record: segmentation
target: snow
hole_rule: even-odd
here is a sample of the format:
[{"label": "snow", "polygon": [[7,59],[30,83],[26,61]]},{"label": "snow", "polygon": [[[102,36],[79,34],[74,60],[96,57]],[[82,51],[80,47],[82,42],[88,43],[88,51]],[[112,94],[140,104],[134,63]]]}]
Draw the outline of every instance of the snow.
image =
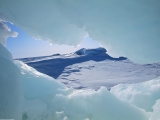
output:
[{"label": "snow", "polygon": [[[24,117],[25,116],[29,119],[27,120],[31,120],[36,119],[34,120],[42,119],[46,118],[50,120],[51,118],[60,119],[75,120],[75,118],[78,120],[89,119],[93,120],[102,119],[111,119],[115,120],[118,118],[122,119],[145,120],[149,118],[149,113],[145,112],[145,111],[134,106],[117,98],[112,94],[104,87],[102,87],[97,91],[91,90],[73,90],[75,89],[65,87],[64,84],[63,84],[44,74],[40,73],[34,69],[21,62],[15,60],[15,64],[21,69],[22,77],[22,88],[24,95],[24,99],[26,100],[22,103],[24,107],[22,112]],[[117,109],[115,109],[115,104],[117,104]],[[123,111],[121,110],[124,109]]]},{"label": "snow", "polygon": [[8,21],[15,24],[26,32],[31,36],[37,39],[47,40],[51,42],[60,44],[77,45],[82,41],[87,34],[95,40],[99,41],[102,45],[106,47],[110,55],[115,57],[120,56],[124,56],[130,59],[131,61],[139,63],[154,63],[160,61],[160,49],[159,45],[160,41],[160,18],[159,14],[160,8],[160,1],[154,0],[141,1],[137,0],[132,0],[128,1],[124,0],[118,1],[119,0],[114,1],[106,0],[99,1],[95,0],[84,0],[80,1],[68,0],[67,1],[63,0],[59,1],[60,0],[44,0],[38,1],[40,0],[28,1],[16,0],[12,1],[8,0],[0,0],[0,19],[4,21]]},{"label": "snow", "polygon": [[[131,83],[129,84],[136,83],[146,81],[151,79],[156,78],[160,75],[160,64],[154,65],[158,68],[156,68],[152,65],[148,67],[144,65],[135,64],[128,60],[118,61],[109,60],[105,60],[103,61],[98,62],[94,61],[90,61],[79,63],[72,65],[67,66],[63,71],[63,73],[56,79],[58,80],[70,87],[73,87],[77,89],[85,89],[89,88],[97,90],[98,89],[102,86],[106,86],[109,90],[111,87],[121,83]],[[87,80],[85,79],[88,78]]]},{"label": "snow", "polygon": [[[160,87],[159,82],[159,78],[150,81],[134,84],[122,85],[123,89],[113,93],[113,90],[121,89],[121,84],[111,88],[111,93],[106,87],[102,87],[96,91],[92,89],[80,90],[74,90],[76,89],[66,87],[64,84],[44,74],[37,71],[33,68],[21,62],[16,60],[13,62],[11,55],[4,46],[0,45],[1,53],[0,51],[1,61],[0,63],[2,67],[0,77],[1,82],[0,93],[1,91],[0,103],[4,106],[0,108],[0,117],[6,119],[12,119],[21,120],[22,117],[25,120],[38,120],[42,119],[49,120],[53,119],[58,120],[98,120],[96,119],[105,120],[107,119],[112,120],[124,119],[135,120],[147,120],[151,119],[158,120],[159,114],[159,93]],[[144,102],[140,101],[137,102],[137,98],[140,93],[141,99],[139,100],[149,98],[146,101],[147,105],[144,107]],[[132,101],[128,99],[123,99],[123,95],[127,97],[130,93],[133,97]],[[123,94],[124,90],[129,91],[128,94]],[[130,88],[132,85],[132,90],[128,90],[128,86]],[[5,73],[2,71],[5,70]],[[153,108],[153,110],[150,109]]]},{"label": "snow", "polygon": [[[22,88],[24,95],[23,109],[22,111],[23,115],[22,116],[28,120],[36,120],[43,119],[48,120],[52,119],[63,120],[75,120],[75,118],[78,120],[95,120],[99,119],[104,120],[108,119],[113,120],[124,119],[135,120],[158,120],[159,114],[159,102],[160,98],[159,94],[160,86],[160,79],[155,77],[159,76],[159,63],[142,65],[134,63],[127,59],[121,59],[109,57],[106,52],[100,53],[93,49],[89,49],[89,53],[93,54],[83,54],[79,55],[75,54],[61,55],[55,55],[43,57],[20,59],[28,64],[32,63],[32,65],[40,66],[44,64],[47,68],[54,63],[58,66],[57,69],[60,68],[58,61],[63,58],[66,62],[68,58],[72,65],[66,66],[64,70],[60,76],[56,80],[42,73],[40,73],[34,69],[21,62],[16,60],[15,63],[21,70],[22,76]],[[68,85],[72,80],[72,83],[69,88],[58,81],[64,82],[59,79],[63,79],[64,78]],[[75,83],[73,82],[72,77],[79,79],[77,85],[75,85],[79,90],[73,89]],[[96,61],[85,59],[89,56],[90,59],[104,57],[102,60]],[[120,83],[133,83],[131,84],[118,84]],[[108,91],[105,87],[112,88]],[[153,78],[156,78],[149,81],[147,80]],[[106,83],[106,87],[99,86],[105,85]],[[78,61],[78,64],[73,62]],[[112,79],[107,81],[106,79]],[[83,87],[77,87],[78,85]],[[80,62],[85,60],[85,62]],[[66,75],[68,71],[68,76]],[[56,71],[56,68],[53,69]]]},{"label": "snow", "polygon": [[[28,120],[33,120],[44,119],[48,120],[52,119],[69,120],[76,120],[74,119],[81,120],[87,119],[92,120],[102,119],[106,120],[107,119],[116,120],[120,119],[141,120],[147,120],[157,118],[154,120],[158,120],[159,106],[158,100],[160,99],[159,93],[160,87],[159,83],[159,78],[150,81],[134,84],[121,84],[111,88],[111,92],[106,89],[105,87],[101,87],[99,90],[95,91],[91,89],[83,90],[77,90],[70,88],[65,87],[63,84],[44,74],[40,73],[34,69],[19,61],[15,61],[18,66],[21,70],[22,74],[22,86],[24,86],[28,89],[23,89],[24,93],[24,97],[26,102],[24,102],[23,116],[27,116]],[[133,96],[132,101],[123,98],[129,98],[126,96]],[[26,94],[29,89],[31,98]],[[36,95],[34,91],[37,91]],[[134,104],[138,102],[138,105]],[[35,82],[36,84],[31,84]],[[144,103],[144,99],[146,100]],[[151,109],[153,106],[153,110]]]},{"label": "snow", "polygon": [[105,86],[109,89],[114,86],[121,83],[137,83],[150,80],[150,79],[157,78],[160,74],[160,63],[148,64],[140,65],[142,64],[137,64],[132,62],[126,58],[122,57],[118,58],[114,58],[110,56],[107,54],[105,49],[103,48],[89,49],[84,49],[84,48],[79,50],[74,53],[60,55],[56,55],[31,58],[26,58],[18,59],[24,62],[38,70],[38,71],[46,74],[50,76],[63,83],[69,87],[72,87],[76,89],[93,89],[98,90],[101,86]]},{"label": "snow", "polygon": [[87,49],[83,48],[75,52],[75,54],[80,55],[90,55],[103,54],[107,52],[106,49],[99,47],[101,48],[91,49]]},{"label": "snow", "polygon": [[[135,62],[142,63],[151,63],[160,61],[159,33],[160,29],[159,15],[160,7],[160,2],[156,0],[149,0],[145,1],[133,0],[128,1],[124,0],[120,1],[114,1],[104,0],[101,2],[95,0],[81,1],[76,1],[70,0],[66,1],[62,0],[40,0],[28,1],[16,0],[12,1],[8,0],[1,0],[0,3],[0,119],[31,120],[38,120],[42,119],[49,120],[114,120],[159,120],[160,106],[160,98],[159,94],[160,90],[160,79],[159,77],[146,82],[146,78],[149,79],[148,74],[153,73],[151,77],[157,77],[156,69],[160,66],[157,64],[143,66],[137,65],[138,70],[128,73],[132,78],[135,73],[134,79],[137,75],[143,77],[139,74],[146,75],[141,83],[127,84],[120,84],[111,88],[109,92],[106,87],[102,87],[96,91],[92,89],[80,90],[69,88],[62,83],[50,77],[19,61],[13,61],[12,56],[4,46],[5,45],[5,41],[9,36],[16,37],[17,33],[11,31],[4,22],[8,21],[20,27],[29,34],[37,39],[43,39],[52,42],[62,44],[76,45],[87,35],[91,36],[91,37],[107,47],[110,54],[124,56]],[[82,57],[76,54],[64,56],[71,60],[72,59],[76,63],[78,58],[73,56],[79,56],[83,62],[86,62],[86,56],[88,56],[87,61],[93,59],[91,52],[86,52],[82,50]],[[96,62],[103,60],[110,59],[115,60],[111,65],[117,65],[121,61],[126,61],[122,65],[129,61],[124,58],[113,58],[103,53],[104,57],[100,58],[94,58]],[[87,67],[77,65],[83,68],[82,73],[87,71],[89,74],[88,69],[95,68],[87,64]],[[73,61],[69,63],[63,65],[63,70],[67,65],[71,65],[68,67],[74,68]],[[63,57],[57,59],[57,64],[63,60]],[[97,73],[96,70],[105,69],[96,67],[94,74]],[[49,58],[51,60],[42,63],[47,64],[54,60]],[[123,73],[126,69],[120,69],[119,71]],[[92,79],[86,76],[85,81]],[[120,82],[116,77],[116,84]],[[153,72],[146,71],[148,69],[153,70]],[[72,71],[70,77],[74,77]],[[58,72],[63,72],[61,68]],[[96,63],[90,62],[96,66]],[[103,66],[103,61],[102,62],[100,66]],[[133,64],[128,63],[132,66]]]}]

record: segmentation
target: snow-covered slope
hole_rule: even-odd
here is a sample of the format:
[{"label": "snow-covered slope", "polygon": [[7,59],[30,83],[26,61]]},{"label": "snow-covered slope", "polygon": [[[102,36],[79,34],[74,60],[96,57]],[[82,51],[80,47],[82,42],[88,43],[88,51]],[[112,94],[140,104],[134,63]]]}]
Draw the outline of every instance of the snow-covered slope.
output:
[{"label": "snow-covered slope", "polygon": [[132,62],[126,58],[122,57],[118,58],[114,58],[110,56],[105,52],[107,52],[104,48],[90,49],[84,49],[84,48],[79,50],[74,53],[61,55],[57,54],[56,55],[40,57],[19,59],[22,61],[33,67],[39,71],[48,75],[67,85],[68,87],[72,87],[78,89],[84,89],[89,88],[97,90],[98,89],[102,86],[109,88],[118,84],[123,83],[137,83],[149,80],[157,77],[160,76],[160,63],[151,64],[139,65],[141,64],[136,64]]},{"label": "snow-covered slope", "polygon": [[[25,31],[34,38],[47,40],[54,43],[63,44],[76,45],[87,35],[98,41],[110,50],[110,54],[117,55],[122,55],[138,63],[149,63],[160,62],[160,49],[159,45],[160,41],[160,18],[159,14],[160,8],[160,1],[156,0],[132,0],[128,1],[124,0],[118,1],[104,0],[100,1],[92,0],[82,0],[78,1],[70,0],[13,0],[0,0],[0,21],[4,22],[8,21],[13,23]],[[31,120],[112,120],[159,120],[160,116],[160,99],[159,95],[160,91],[160,78],[154,79],[154,80],[132,85],[125,84],[114,87],[110,92],[104,87],[96,91],[92,90],[76,90],[69,88],[50,77],[41,73],[21,62],[13,62],[11,55],[1,44],[0,47],[0,119]],[[0,30],[0,43],[5,44],[5,39],[9,36],[17,36],[8,29],[4,29],[6,25],[1,25]],[[58,72],[59,76],[66,67],[73,64],[65,64],[65,61],[63,66]],[[42,62],[44,66],[46,64],[44,71],[47,70],[49,64],[48,60]],[[64,57],[61,59],[74,59],[73,55],[72,56]],[[62,60],[58,58],[55,62],[59,63],[58,59]],[[21,102],[24,107],[22,111]],[[20,98],[24,96],[24,101]],[[100,60],[98,58],[93,61]],[[36,66],[40,66],[38,62]],[[51,58],[50,63],[53,62]]]},{"label": "snow-covered slope", "polygon": [[98,89],[102,86],[109,88],[115,85],[122,83],[137,83],[152,79],[158,77],[160,74],[160,64],[146,65],[141,65],[135,64],[128,60],[117,61],[113,60],[104,60],[102,61],[97,62],[95,61],[89,61],[72,65],[66,67],[63,72],[57,79],[65,84],[67,84],[67,86],[77,88],[89,88]]}]

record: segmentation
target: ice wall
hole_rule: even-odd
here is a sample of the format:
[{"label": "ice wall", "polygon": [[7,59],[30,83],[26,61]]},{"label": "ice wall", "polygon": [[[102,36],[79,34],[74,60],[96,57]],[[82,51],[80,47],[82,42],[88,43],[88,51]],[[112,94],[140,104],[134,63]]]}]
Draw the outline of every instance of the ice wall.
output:
[{"label": "ice wall", "polygon": [[[34,69],[21,62],[17,61],[12,61],[10,53],[1,45],[0,50],[3,51],[0,55],[4,58],[9,58],[4,60],[0,62],[2,67],[8,65],[5,73],[1,70],[0,81],[1,79],[0,96],[1,94],[0,101],[1,105],[0,110],[0,117],[4,116],[3,118],[13,118],[17,120],[21,120],[21,115],[23,120],[38,120],[42,119],[49,120],[86,120],[120,120],[118,119],[127,120],[159,120],[159,97],[160,99],[159,92],[160,88],[159,83],[160,83],[159,78],[147,82],[130,85],[120,85],[116,86],[109,91],[105,87],[101,87],[98,91],[90,90],[75,90],[71,88],[68,88],[61,83],[56,81],[52,78],[44,74],[40,73]],[[132,96],[132,101],[129,100],[130,96]],[[20,72],[22,81],[20,83]],[[144,104],[144,100],[146,101],[147,104]],[[22,82],[22,89],[20,87]],[[140,104],[134,104],[138,102]],[[12,79],[12,81],[7,82]],[[23,95],[23,100],[21,99]]]},{"label": "ice wall", "polygon": [[[82,91],[77,91],[73,89],[68,89],[62,84],[45,75],[40,73],[24,64],[18,61],[14,63],[13,62],[11,54],[4,48],[5,40],[8,36],[16,36],[16,34],[10,32],[10,30],[5,26],[4,21],[8,21],[14,23],[35,38],[48,40],[51,42],[75,45],[79,43],[85,35],[89,34],[92,38],[101,42],[101,44],[105,45],[109,48],[109,52],[113,54],[124,55],[132,60],[136,62],[143,63],[159,62],[160,60],[159,34],[160,28],[160,17],[159,13],[160,9],[160,1],[155,0],[149,1],[151,0],[130,0],[114,1],[104,0],[100,1],[96,0],[83,0],[79,1],[69,0],[68,1],[62,0],[33,0],[35,1],[27,0],[0,0],[0,17],[1,21],[0,26],[0,102],[0,118],[5,119],[11,119],[20,120],[21,118],[31,120],[37,120],[42,119],[49,120],[53,119],[58,120],[117,120],[146,120],[159,119],[159,88],[160,90],[159,79],[133,86],[124,85],[117,86],[110,91],[103,87],[97,91],[90,90]],[[147,98],[148,99],[144,103],[141,101]],[[120,89],[122,91],[116,91],[116,89]],[[21,100],[23,96],[25,100]],[[126,97],[125,99],[120,96]],[[151,111],[149,113],[145,111]]]},{"label": "ice wall", "polygon": [[59,89],[66,89],[67,87],[63,84],[53,79],[53,78],[46,75],[35,70],[34,68],[30,67],[27,65],[19,61],[15,61],[15,63],[19,68],[21,70],[22,78],[22,87],[23,93],[26,99],[33,99],[38,98],[43,100],[44,99],[47,97],[51,98],[52,99],[51,97],[53,97],[57,94],[59,93]]},{"label": "ice wall", "polygon": [[160,77],[157,78],[146,82],[135,84],[120,84],[114,87],[112,87],[110,91],[117,97],[123,100],[127,101],[133,105],[138,106],[136,107],[141,108],[145,110],[146,111],[151,112],[151,116],[149,120],[159,120],[160,118],[160,114],[159,116],[160,110]]},{"label": "ice wall", "polygon": [[21,75],[20,71],[16,65],[13,62],[11,54],[7,51],[5,47],[0,43],[0,119],[10,119],[21,120],[21,115],[22,101],[22,97],[21,80]]},{"label": "ice wall", "polygon": [[2,21],[0,19],[0,119],[10,119],[21,120],[22,105],[22,101],[23,95],[22,96],[21,75],[20,70],[13,62],[11,53],[4,47],[6,42],[6,39],[9,37],[16,37],[18,34],[15,32],[11,32],[10,28]]},{"label": "ice wall", "polygon": [[160,113],[159,115],[160,111],[160,99],[158,100],[157,100],[155,105],[153,107],[154,110],[150,120],[156,120],[160,119]]},{"label": "ice wall", "polygon": [[112,0],[114,1],[106,0],[100,0],[102,1],[94,0],[83,0],[79,1],[71,0],[40,0],[42,1],[36,0],[33,1],[29,0],[13,0],[15,1],[7,0],[0,0],[0,17],[2,20],[9,21],[15,24],[35,38],[40,39],[48,40],[51,42],[62,44],[76,45],[88,34],[94,39],[98,41],[102,44],[107,47],[108,52],[112,55],[117,56],[125,56],[131,60],[135,62],[142,63],[151,63],[160,61],[160,46],[159,48],[160,40],[160,1],[156,0],[129,0],[131,1],[123,0]]}]

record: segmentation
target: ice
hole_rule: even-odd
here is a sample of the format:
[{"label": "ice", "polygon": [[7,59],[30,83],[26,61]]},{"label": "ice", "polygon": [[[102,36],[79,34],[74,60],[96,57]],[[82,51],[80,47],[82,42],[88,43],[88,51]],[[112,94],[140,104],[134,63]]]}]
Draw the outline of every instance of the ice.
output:
[{"label": "ice", "polygon": [[63,96],[56,96],[59,98],[55,98],[55,99],[63,104],[62,110],[64,115],[70,120],[74,120],[75,118],[78,120],[85,120],[83,119],[95,120],[99,119],[101,120],[105,120],[109,119],[109,120],[128,119],[148,119],[144,111],[140,110],[133,106],[128,104],[129,103],[120,100],[113,95],[104,87],[103,87],[97,91],[75,91],[67,97]]},{"label": "ice", "polygon": [[160,118],[160,113],[159,115],[160,111],[160,99],[158,100],[157,100],[155,105],[153,106],[154,112],[153,110],[153,114],[150,120],[159,120]]},{"label": "ice", "polygon": [[[159,78],[149,81],[145,83],[140,83],[139,91],[143,93],[150,93],[153,98],[145,101],[150,104],[143,107],[134,103],[127,100],[122,100],[121,97],[113,94],[113,90],[109,91],[104,87],[102,87],[97,91],[89,89],[87,90],[75,90],[72,88],[68,88],[63,84],[44,74],[40,73],[34,69],[23,63],[19,61],[13,61],[10,53],[2,45],[0,46],[1,50],[0,54],[1,56],[0,63],[3,69],[2,68],[0,74],[1,80],[1,85],[0,89],[1,95],[0,99],[1,107],[0,118],[21,120],[22,116],[23,120],[38,120],[42,119],[49,120],[53,119],[58,120],[98,120],[96,119],[105,120],[120,120],[118,119],[141,120],[158,119],[159,107],[159,102],[155,101],[159,99]],[[133,85],[133,89],[137,90],[136,85]],[[146,108],[150,108],[153,107],[152,112]],[[142,94],[143,99],[147,98]],[[130,86],[126,84],[126,91],[128,86]],[[123,90],[120,90],[119,93],[123,92]]]},{"label": "ice", "polygon": [[7,51],[5,47],[0,43],[0,119],[11,119],[20,120],[21,118],[22,99],[22,95],[21,76],[20,70],[18,68],[13,62],[11,54]]},{"label": "ice", "polygon": [[64,84],[63,84],[44,74],[40,73],[34,69],[19,61],[15,61],[15,64],[21,69],[22,77],[22,88],[24,95],[23,109],[22,114],[23,112],[23,117],[25,117],[29,120],[49,119],[49,120],[52,118],[56,119],[79,120],[87,119],[91,120],[95,120],[99,119],[104,120],[108,119],[115,120],[121,119],[140,120],[145,120],[149,119],[150,114],[139,108],[132,105],[125,101],[121,100],[108,91],[106,87],[101,87],[98,91],[90,90],[73,90],[75,89],[65,87]]},{"label": "ice", "polygon": [[159,13],[160,9],[160,1],[154,0],[150,1],[150,0],[145,1],[133,0],[128,1],[124,0],[118,1],[119,0],[114,1],[106,0],[99,1],[95,0],[84,0],[80,1],[68,0],[48,0],[47,2],[44,0],[38,1],[40,0],[28,1],[16,0],[12,1],[8,0],[0,0],[0,18],[5,21],[8,21],[13,23],[35,38],[40,39],[47,40],[54,43],[62,44],[77,45],[87,35],[98,41],[107,48],[108,52],[113,56],[124,56],[135,62],[140,63],[152,63],[160,61],[160,49],[159,45],[160,41],[160,17]]},{"label": "ice", "polygon": [[146,82],[135,84],[121,84],[116,86],[112,88],[111,89],[111,93],[112,93],[119,98],[129,102],[134,105],[140,108],[142,108],[146,111],[148,111],[152,113],[150,119],[148,120],[159,120],[160,118],[160,114],[159,116],[160,110],[160,77],[157,78]]},{"label": "ice", "polygon": [[17,37],[18,33],[16,32],[11,32],[10,28],[4,23],[6,22],[1,21],[1,18],[0,21],[0,43],[5,46],[6,44],[6,39],[9,37]]},{"label": "ice", "polygon": [[[42,119],[38,117],[41,116],[46,112],[47,112],[47,104],[41,100],[40,99],[36,99],[34,100],[24,100],[23,105],[23,107],[22,112],[23,110],[22,116],[22,120],[27,120],[25,119],[29,120],[38,119],[36,120],[40,119],[38,120]],[[31,119],[30,117],[31,115]]]},{"label": "ice", "polygon": [[154,0],[145,0],[116,1],[102,0],[102,2],[95,0],[84,0],[80,1],[68,0],[40,0],[28,1],[20,0],[1,0],[0,3],[0,79],[0,119],[31,120],[38,120],[42,119],[49,120],[53,119],[56,120],[122,120],[159,120],[159,103],[160,95],[159,97],[160,84],[159,78],[147,82],[130,85],[123,84],[111,88],[111,92],[106,89],[108,88],[102,87],[98,91],[90,90],[75,90],[71,88],[67,88],[64,84],[56,81],[52,78],[39,72],[23,63],[18,61],[13,62],[11,54],[4,48],[6,38],[10,36],[16,37],[17,33],[11,32],[4,22],[8,21],[15,24],[36,39],[43,39],[52,42],[62,44],[76,45],[87,35],[91,36],[91,37],[107,47],[110,54],[125,56],[134,61],[140,63],[151,63],[160,61],[160,49],[159,45],[160,18],[159,14],[160,8],[160,1]]},{"label": "ice", "polygon": [[156,100],[160,99],[160,77],[157,78],[143,83],[135,84],[120,84],[116,86],[111,88],[111,92],[119,98],[123,99],[124,100],[128,101],[138,107],[141,108],[146,109],[144,110],[152,112],[153,110],[152,108],[153,106],[156,102]]},{"label": "ice", "polygon": [[15,37],[19,34],[15,32],[11,32],[10,28],[0,19],[0,119],[11,119],[20,120],[21,118],[22,101],[21,76],[20,70],[18,68],[13,62],[11,53],[3,46],[5,46],[7,37]]},{"label": "ice", "polygon": [[59,93],[58,90],[59,89],[64,89],[66,88],[65,85],[59,82],[54,80],[53,78],[39,72],[34,69],[35,68],[30,67],[27,65],[19,61],[15,61],[15,64],[21,69],[22,79],[22,87],[23,93],[25,97],[25,98],[30,99],[40,98],[44,100],[47,98],[45,97],[51,97],[51,98],[55,96],[55,95]]}]

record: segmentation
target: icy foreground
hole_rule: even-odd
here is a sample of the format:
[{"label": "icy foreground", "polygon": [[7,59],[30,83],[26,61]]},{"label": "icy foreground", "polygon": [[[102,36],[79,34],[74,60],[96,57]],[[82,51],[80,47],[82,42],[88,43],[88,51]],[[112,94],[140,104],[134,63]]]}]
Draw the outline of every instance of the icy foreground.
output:
[{"label": "icy foreground", "polygon": [[59,55],[61,54],[56,54],[49,56],[36,57],[17,59],[24,62],[28,65],[34,68],[38,71],[40,72],[48,75],[65,84],[66,86],[75,88],[76,89],[92,89],[96,90],[100,89],[101,86],[105,86],[109,89],[114,86],[121,83],[130,83],[130,84],[143,82],[146,81],[156,78],[160,75],[160,63],[148,64],[137,64],[132,62],[128,59],[124,57],[114,58],[108,55],[108,53],[105,48],[85,49],[84,48],[72,53]]},{"label": "icy foreground", "polygon": [[[101,87],[98,91],[90,90],[75,90],[71,88],[67,88],[63,83],[58,82],[52,78],[39,72],[23,63],[18,61],[13,62],[12,58],[9,52],[1,45],[0,48],[1,49],[0,56],[1,57],[0,66],[4,67],[0,71],[0,78],[1,82],[0,87],[1,94],[0,95],[0,102],[2,107],[0,107],[0,118],[10,118],[17,120],[21,120],[21,118],[24,120],[38,120],[42,119],[47,120],[106,120],[120,120],[118,119],[126,120],[158,120],[160,116],[159,117],[160,108],[160,98],[159,94],[160,92],[160,78],[149,81],[142,83],[130,85],[119,85],[112,88],[110,93],[105,87]],[[146,106],[143,100],[146,100],[147,97]],[[2,70],[6,69],[5,74]],[[4,86],[7,85],[8,87]]]},{"label": "icy foreground", "polygon": [[7,118],[13,118],[16,120],[20,120],[21,116],[22,97],[22,91],[21,86],[22,88],[21,81],[21,73],[19,68],[13,62],[11,54],[8,51],[4,46],[0,44],[0,119]]},{"label": "icy foreground", "polygon": [[5,45],[5,39],[9,36],[15,36],[18,34],[10,31],[4,24],[5,20],[11,22],[18,26],[35,38],[47,40],[51,42],[63,44],[76,45],[87,35],[98,41],[109,48],[110,54],[125,56],[134,62],[143,63],[152,63],[160,61],[160,46],[159,48],[160,38],[160,18],[159,14],[160,8],[160,1],[156,0],[144,0],[146,1],[132,0],[128,1],[124,0],[118,1],[103,0],[100,2],[97,0],[83,0],[79,1],[69,0],[33,0],[0,0],[0,68],[0,119],[2,118],[20,120],[42,120],[40,119],[49,120],[121,120],[160,120],[160,100],[159,96],[160,90],[160,78],[155,79],[147,82],[131,85],[119,85],[112,88],[110,93],[104,86],[97,91],[91,90],[83,90],[81,91],[67,88],[65,85],[56,81],[52,78],[48,76],[38,72],[34,69],[18,61],[13,62],[11,55],[1,44]]}]

